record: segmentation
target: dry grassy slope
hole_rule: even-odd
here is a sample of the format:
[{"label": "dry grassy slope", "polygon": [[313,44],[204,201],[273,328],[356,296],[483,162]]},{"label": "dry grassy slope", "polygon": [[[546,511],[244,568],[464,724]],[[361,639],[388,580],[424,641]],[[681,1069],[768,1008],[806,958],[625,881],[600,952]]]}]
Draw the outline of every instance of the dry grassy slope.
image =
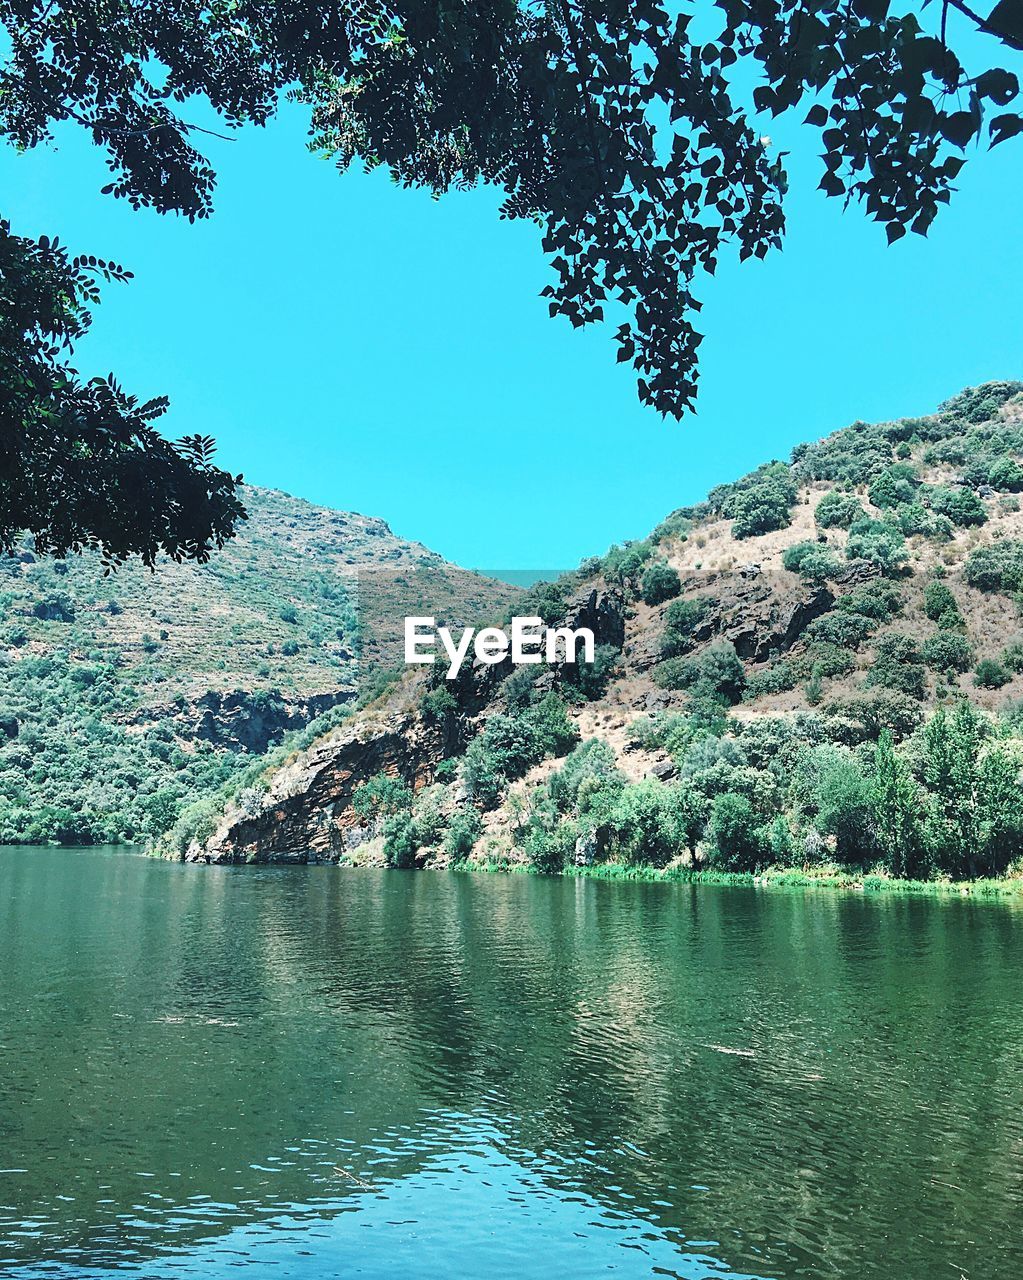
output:
[{"label": "dry grassy slope", "polygon": [[[161,562],[153,573],[133,563],[104,578],[98,557],[88,554],[61,565],[25,554],[0,565],[1,654],[12,665],[27,657],[67,649],[73,661],[115,662],[127,683],[138,689],[136,702],[144,721],[154,704],[164,708],[180,696],[191,703],[211,692],[277,690],[286,697],[306,700],[356,686],[353,623],[358,618],[366,641],[364,669],[395,658],[378,643],[379,617],[402,615],[425,600],[439,610],[474,620],[499,614],[516,593],[515,589],[454,566],[420,544],[396,537],[381,519],[327,509],[276,491],[249,487],[244,494],[249,517],[234,540],[206,566]],[[35,617],[35,606],[57,596],[67,596],[75,614],[72,622]]]}]

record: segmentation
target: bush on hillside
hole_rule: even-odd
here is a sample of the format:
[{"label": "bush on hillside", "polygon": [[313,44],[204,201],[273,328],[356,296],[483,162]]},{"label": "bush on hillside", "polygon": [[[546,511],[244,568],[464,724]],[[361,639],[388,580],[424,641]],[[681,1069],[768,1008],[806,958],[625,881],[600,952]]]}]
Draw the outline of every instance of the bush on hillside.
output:
[{"label": "bush on hillside", "polygon": [[999,660],[987,658],[979,661],[976,666],[973,682],[975,686],[991,689],[999,689],[1009,682],[1012,678],[1011,674]]},{"label": "bush on hillside", "polygon": [[643,574],[641,584],[641,596],[648,605],[655,605],[678,596],[681,589],[681,583],[677,571],[663,561],[655,561],[648,566]]},{"label": "bush on hillside", "polygon": [[969,555],[964,568],[964,577],[968,584],[982,591],[1011,594],[1023,589],[1023,544],[1009,539],[989,546],[978,548]]},{"label": "bush on hillside", "polygon": [[826,545],[813,541],[804,541],[792,545],[783,552],[783,567],[787,570],[798,573],[812,581],[820,582],[834,576],[841,567],[841,561],[836,553]]},{"label": "bush on hillside", "polygon": [[936,671],[946,675],[967,672],[974,662],[974,652],[966,637],[951,631],[943,631],[928,638],[922,646],[921,655],[925,663]]},{"label": "bush on hillside", "polygon": [[929,487],[927,492],[932,510],[946,517],[957,527],[977,527],[987,522],[987,513],[983,503],[973,489],[963,486],[950,487],[944,486]]},{"label": "bush on hillside", "polygon": [[869,491],[870,502],[875,506],[882,509],[889,509],[912,503],[920,483],[915,467],[908,463],[899,462],[890,466],[883,471],[872,484]]},{"label": "bush on hillside", "polygon": [[891,634],[880,639],[875,648],[874,659],[865,681],[866,687],[879,686],[897,691],[918,699],[923,697],[925,688],[925,673],[922,656],[916,638],[907,635]]},{"label": "bush on hillside", "polygon": [[722,515],[733,520],[732,532],[734,538],[743,539],[786,528],[791,523],[790,512],[798,493],[789,468],[777,462],[766,465],[731,487],[721,504]]},{"label": "bush on hillside", "polygon": [[861,502],[853,495],[832,490],[823,495],[818,504],[815,513],[815,521],[820,528],[849,528],[855,520],[866,515]]},{"label": "bush on hillside", "polygon": [[936,580],[931,580],[925,587],[923,596],[924,610],[930,620],[936,622],[944,615],[951,612],[955,613],[959,612],[957,600],[948,586],[943,582]]},{"label": "bush on hillside", "polygon": [[908,559],[904,538],[900,529],[895,524],[866,517],[856,521],[851,527],[846,546],[847,559],[861,559],[873,564],[885,572],[892,572]]}]

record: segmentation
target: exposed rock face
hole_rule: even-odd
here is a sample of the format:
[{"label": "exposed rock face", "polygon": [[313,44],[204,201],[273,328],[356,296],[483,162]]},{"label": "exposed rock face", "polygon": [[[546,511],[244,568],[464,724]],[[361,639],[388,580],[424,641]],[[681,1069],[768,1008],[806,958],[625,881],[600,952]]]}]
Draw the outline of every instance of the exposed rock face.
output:
[{"label": "exposed rock face", "polygon": [[[186,860],[217,863],[333,861],[381,833],[366,826],[351,804],[357,786],[382,772],[400,778],[415,791],[432,781],[437,764],[469,737],[477,717],[494,708],[502,682],[514,668],[510,660],[496,665],[475,664],[464,668],[460,679],[451,683],[461,713],[442,722],[427,719],[416,709],[406,709],[383,716],[366,716],[323,738],[276,773],[266,795],[243,794],[225,814],[212,836],[201,846],[194,844],[186,853]],[[588,588],[568,602],[563,626],[591,628],[596,643],[620,647],[625,637],[626,604],[621,591],[601,585]],[[247,711],[242,694],[224,699],[204,698],[204,717],[218,726],[235,724],[231,713]],[[537,686],[555,685],[563,674],[561,665],[543,669]]]},{"label": "exposed rock face", "polygon": [[202,847],[194,844],[186,853],[186,861],[222,863],[335,861],[347,850],[371,836],[351,805],[353,793],[361,783],[381,772],[404,779],[415,790],[432,780],[434,767],[443,754],[442,731],[413,711],[404,711],[373,721],[353,723],[317,742],[274,775],[270,790],[261,798],[244,793],[224,816],[215,832]]},{"label": "exposed rock face", "polygon": [[184,711],[184,718],[194,724],[190,736],[222,746],[239,746],[253,753],[263,753],[289,731],[302,728],[329,709],[355,698],[353,689],[340,689],[335,692],[315,695],[304,699],[285,699],[278,694],[253,694],[238,690],[227,693],[210,692]]},{"label": "exposed rock face", "polygon": [[[827,586],[807,583],[789,575],[758,573],[752,576],[744,570],[731,573],[705,573],[683,580],[683,596],[707,601],[707,611],[690,633],[693,648],[716,639],[730,641],[743,661],[758,663],[793,647],[811,621],[827,612],[835,602],[836,596]],[[662,658],[661,645],[664,627],[663,622],[640,635],[627,651],[630,663],[640,670],[649,670]]]}]

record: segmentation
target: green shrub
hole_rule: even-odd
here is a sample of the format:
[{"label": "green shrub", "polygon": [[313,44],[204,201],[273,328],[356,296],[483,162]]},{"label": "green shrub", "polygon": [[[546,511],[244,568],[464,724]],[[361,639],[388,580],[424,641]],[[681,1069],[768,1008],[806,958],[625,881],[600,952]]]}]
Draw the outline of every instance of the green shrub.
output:
[{"label": "green shrub", "polygon": [[961,673],[969,670],[974,661],[974,653],[972,647],[964,636],[948,631],[943,631],[928,638],[922,646],[921,655],[925,663],[933,669],[944,674]]},{"label": "green shrub", "polygon": [[940,514],[918,502],[914,502],[898,508],[896,515],[900,531],[907,536],[922,535],[932,540],[947,541],[951,538],[954,528],[953,523],[947,516]]},{"label": "green shrub", "polygon": [[936,486],[928,489],[928,494],[932,510],[947,517],[956,527],[973,527],[983,525],[987,519],[987,513],[981,500],[973,490],[964,486],[951,487]]},{"label": "green shrub", "polygon": [[952,592],[943,582],[932,580],[925,587],[923,597],[925,613],[929,619],[936,622],[945,614],[951,612],[959,613],[958,604]]},{"label": "green shrub", "polygon": [[663,561],[655,561],[648,566],[643,574],[641,582],[641,596],[648,605],[655,605],[678,596],[681,588],[680,578],[676,570]]},{"label": "green shrub", "polygon": [[413,794],[403,779],[380,772],[354,789],[352,797],[352,807],[362,819],[367,821],[379,815],[392,815],[402,811],[411,811]]},{"label": "green shrub", "polygon": [[508,782],[523,775],[530,767],[548,756],[564,754],[577,739],[577,733],[568,718],[564,703],[554,694],[550,694],[515,716],[493,714],[487,719],[483,731],[471,743],[463,758],[462,777],[471,797],[486,806],[493,805]]},{"label": "green shrub", "polygon": [[524,849],[533,868],[540,874],[559,874],[573,855],[578,832],[574,823],[567,819],[561,819],[550,830],[538,824],[531,824],[525,834]]},{"label": "green shrub", "polygon": [[749,872],[760,870],[766,863],[770,848],[768,837],[748,797],[731,792],[716,796],[712,804],[709,822],[709,834],[713,843],[712,862],[728,871]]},{"label": "green shrub", "polygon": [[822,581],[835,575],[841,567],[841,561],[835,552],[830,548],[814,541],[805,541],[791,545],[784,550],[782,559],[784,568],[789,571],[798,573],[813,581]]},{"label": "green shrub", "polygon": [[964,577],[968,584],[982,591],[1011,594],[1023,589],[1023,545],[1016,541],[1006,540],[990,546],[978,548],[969,555],[964,568]]},{"label": "green shrub", "polygon": [[756,669],[746,680],[743,695],[744,701],[752,701],[760,697],[775,694],[793,689],[798,682],[799,677],[798,672],[793,663],[785,661],[778,661],[764,668]]},{"label": "green shrub", "polygon": [[733,520],[732,535],[739,540],[788,527],[790,523],[790,510],[796,498],[797,491],[788,466],[775,462],[761,468],[734,486],[722,505],[722,514]]},{"label": "green shrub", "polygon": [[997,490],[1005,492],[1018,492],[1023,491],[1023,469],[1011,456],[1005,455],[996,460],[988,470],[988,483]]},{"label": "green shrub", "polygon": [[665,628],[662,639],[661,652],[663,657],[674,657],[688,652],[694,642],[693,633],[706,616],[713,602],[712,598],[705,596],[697,596],[692,598],[675,600],[669,606],[665,616]]},{"label": "green shrub", "polygon": [[421,705],[424,717],[433,722],[442,724],[456,714],[458,709],[458,704],[455,698],[449,690],[441,685],[427,691],[422,698]]},{"label": "green shrub", "polygon": [[1011,642],[1003,651],[1000,660],[1007,669],[1016,674],[1023,672],[1023,639],[1018,639]]},{"label": "green shrub", "polygon": [[915,698],[922,698],[924,694],[925,678],[922,656],[916,639],[908,635],[894,634],[883,637],[876,645],[874,659],[865,681],[866,686],[880,686],[901,692]]},{"label": "green shrub", "polygon": [[894,508],[913,502],[919,482],[915,468],[910,464],[901,462],[893,464],[880,474],[870,487],[869,496],[871,503],[875,506],[883,509]]},{"label": "green shrub", "polygon": [[468,806],[457,809],[451,819],[444,840],[444,850],[454,861],[461,861],[469,857],[476,842],[482,833],[483,828],[481,816],[475,808]]},{"label": "green shrub", "polygon": [[866,514],[859,500],[851,494],[830,491],[822,496],[815,511],[815,522],[822,528],[849,528],[854,521]]},{"label": "green shrub", "polygon": [[721,695],[731,702],[738,702],[745,680],[744,668],[732,643],[721,641],[708,646],[702,653],[683,659],[669,659],[661,663],[655,673],[655,678],[664,688],[695,689],[700,686],[706,691]]},{"label": "green shrub", "polygon": [[979,661],[976,666],[973,682],[975,686],[992,689],[1001,688],[1011,680],[1011,673],[996,659],[987,658]]},{"label": "green shrub", "polygon": [[902,531],[895,524],[866,517],[858,520],[852,525],[846,547],[847,559],[862,559],[877,566],[884,572],[891,572],[907,560],[908,556]]}]

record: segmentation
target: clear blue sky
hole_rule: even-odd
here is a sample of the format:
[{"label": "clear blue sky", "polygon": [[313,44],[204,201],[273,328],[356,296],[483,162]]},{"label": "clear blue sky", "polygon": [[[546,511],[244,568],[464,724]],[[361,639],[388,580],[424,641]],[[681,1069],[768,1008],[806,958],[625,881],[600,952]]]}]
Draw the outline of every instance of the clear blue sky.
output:
[{"label": "clear blue sky", "polygon": [[1012,142],[974,156],[961,175],[961,190],[925,241],[911,236],[888,250],[880,228],[815,191],[820,166],[795,127],[763,126],[786,145],[795,144],[785,250],[764,264],[726,264],[703,288],[703,382],[698,414],[676,425],[639,406],[630,372],[616,365],[608,332],[550,320],[539,293],[548,277],[535,226],[498,221],[493,192],[452,195],[440,201],[394,188],[383,174],[339,173],[304,150],[304,117],[291,107],[269,130],[249,130],[233,143],[204,139],[220,177],[217,212],[205,225],[137,212],[98,193],[107,176],[102,156],[79,131],[62,134],[57,151],[0,152],[3,210],[20,232],[56,234],[73,249],[118,259],[137,274],[129,286],[109,286],[77,363],[86,374],[114,371],[131,391],[171,396],[170,433],[210,433],[219,441],[219,461],[250,480],[333,506],[383,516],[400,535],[416,538],[464,565],[488,568],[563,568],[624,538],[643,536],[668,511],[806,440],[853,421],[925,412],[967,383],[1023,375],[1020,313],[1023,285],[1021,148]]}]

